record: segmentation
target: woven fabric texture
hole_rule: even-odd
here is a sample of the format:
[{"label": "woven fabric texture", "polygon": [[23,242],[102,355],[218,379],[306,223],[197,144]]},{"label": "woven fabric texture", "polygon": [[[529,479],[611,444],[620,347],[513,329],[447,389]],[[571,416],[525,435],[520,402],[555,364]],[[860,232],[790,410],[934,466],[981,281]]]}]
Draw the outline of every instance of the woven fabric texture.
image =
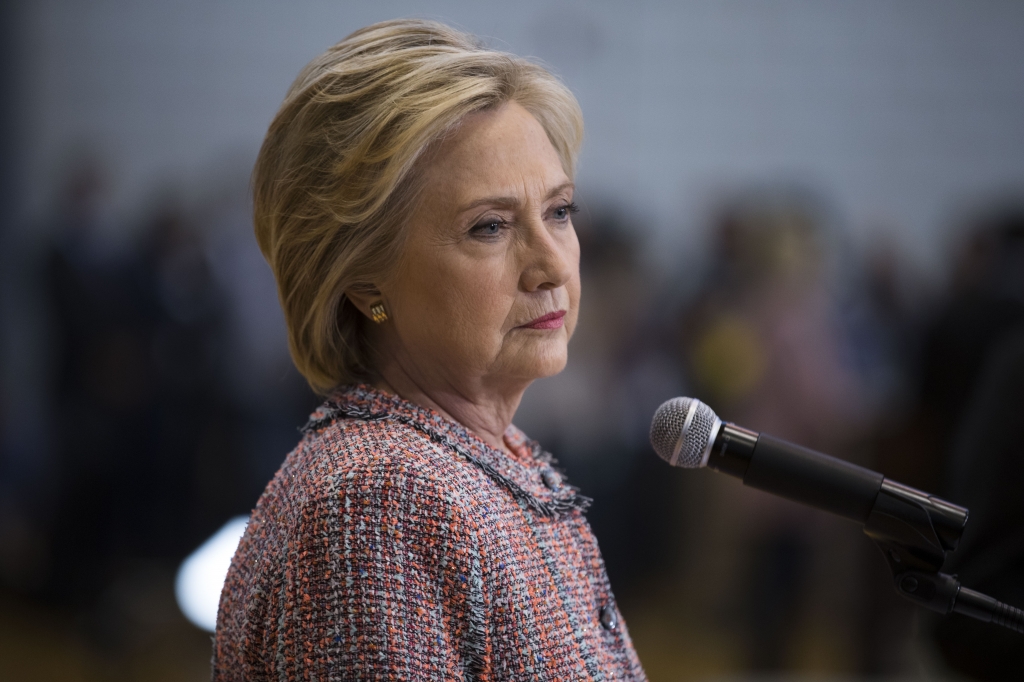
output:
[{"label": "woven fabric texture", "polygon": [[462,426],[401,399],[362,385],[336,392],[312,417],[298,446],[290,454],[258,502],[232,563],[222,594],[214,647],[213,677],[216,682],[278,680],[646,680],[611,591],[597,543],[583,514],[589,502],[554,469],[551,457],[512,426],[504,437],[517,458],[492,448]]}]

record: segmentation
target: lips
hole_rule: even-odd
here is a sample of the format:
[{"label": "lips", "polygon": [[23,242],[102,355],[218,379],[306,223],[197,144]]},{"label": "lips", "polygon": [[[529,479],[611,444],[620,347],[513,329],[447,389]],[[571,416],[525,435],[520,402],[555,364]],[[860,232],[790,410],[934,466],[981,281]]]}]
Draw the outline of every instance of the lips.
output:
[{"label": "lips", "polygon": [[567,311],[561,310],[555,312],[549,313],[539,317],[522,326],[523,328],[538,329],[556,329],[563,326],[563,319]]}]

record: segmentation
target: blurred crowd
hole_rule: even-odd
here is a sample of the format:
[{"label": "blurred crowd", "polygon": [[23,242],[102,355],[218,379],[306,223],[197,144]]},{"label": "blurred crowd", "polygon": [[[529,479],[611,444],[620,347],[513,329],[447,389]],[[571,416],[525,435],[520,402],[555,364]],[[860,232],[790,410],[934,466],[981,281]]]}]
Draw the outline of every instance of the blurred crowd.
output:
[{"label": "blurred crowd", "polygon": [[[3,363],[35,366],[29,380],[43,387],[38,419],[4,420],[0,497],[0,582],[7,593],[54,609],[75,622],[86,647],[115,662],[142,640],[165,636],[168,624],[183,624],[170,592],[179,562],[233,516],[247,514],[298,436],[298,429],[318,401],[291,365],[273,278],[253,240],[245,191],[214,195],[187,210],[171,197],[158,199],[137,225],[111,224],[103,169],[85,161],[69,171],[53,215],[26,236],[6,241],[22,253],[7,252],[7,265],[18,272],[18,296],[31,301],[32,318],[18,319],[5,310],[5,325],[36,325],[36,341]],[[27,396],[6,395],[8,407]],[[0,646],[0,659],[13,655]]]},{"label": "blurred crowd", "polygon": [[[723,198],[708,218],[704,250],[666,272],[650,264],[641,229],[614,205],[587,202],[576,220],[582,250],[583,304],[566,371],[529,389],[516,421],[549,449],[595,503],[589,514],[642,659],[653,680],[795,670],[870,675],[908,675],[921,660],[985,680],[1005,680],[1024,663],[1010,634],[958,617],[930,618],[898,599],[882,557],[855,525],[750,489],[714,472],[671,470],[651,452],[646,435],[654,409],[669,396],[690,395],[706,401],[721,417],[858,463],[971,508],[968,530],[952,564],[966,586],[1024,606],[1024,437],[1024,203],[990,203],[964,217],[951,240],[946,271],[930,278],[885,235],[863,249],[852,246],[828,204],[812,192],[764,187]],[[175,566],[233,515],[246,514],[298,436],[297,430],[318,401],[291,366],[272,276],[254,244],[245,189],[226,189],[187,209],[170,197],[157,202],[136,225],[110,224],[102,169],[86,162],[69,172],[52,215],[27,235],[5,235],[8,300],[31,301],[32,317],[18,317],[28,304],[6,306],[2,326],[35,325],[31,348],[7,346],[6,367],[28,363],[28,382],[39,390],[37,419],[24,419],[10,384],[0,405],[0,603],[66,613],[82,645],[114,660],[131,648],[159,610],[145,595],[168,592]]]}]

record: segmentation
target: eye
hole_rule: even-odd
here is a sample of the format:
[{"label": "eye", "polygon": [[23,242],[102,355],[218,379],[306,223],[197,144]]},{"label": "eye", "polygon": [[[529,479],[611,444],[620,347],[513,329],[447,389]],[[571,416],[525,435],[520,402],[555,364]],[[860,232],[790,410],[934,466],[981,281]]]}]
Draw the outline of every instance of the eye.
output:
[{"label": "eye", "polygon": [[556,209],[553,213],[554,220],[563,221],[568,219],[570,215],[578,212],[579,208],[575,202],[571,202]]},{"label": "eye", "polygon": [[470,231],[474,236],[489,237],[497,236],[506,223],[502,220],[496,219],[485,219],[472,227]]}]

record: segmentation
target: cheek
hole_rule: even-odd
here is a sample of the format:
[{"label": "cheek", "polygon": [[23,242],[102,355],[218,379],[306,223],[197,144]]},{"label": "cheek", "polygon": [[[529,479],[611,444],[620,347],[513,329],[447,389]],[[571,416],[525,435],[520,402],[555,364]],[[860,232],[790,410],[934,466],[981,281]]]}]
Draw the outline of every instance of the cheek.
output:
[{"label": "cheek", "polygon": [[493,354],[500,341],[515,294],[515,284],[509,289],[504,262],[474,261],[455,258],[424,259],[397,288],[400,309],[395,312],[409,324],[402,325],[408,333],[402,335],[419,346],[432,345],[437,354],[484,355]]},{"label": "cheek", "polygon": [[571,337],[576,327],[578,319],[581,297],[581,284],[578,269],[566,286],[569,298],[570,311],[567,315],[567,322],[566,326],[567,334]]},{"label": "cheek", "polygon": [[492,346],[499,340],[504,331],[505,325],[512,302],[504,286],[501,278],[491,273],[459,273],[463,276],[450,281],[449,316],[453,324],[452,335],[461,339],[464,346]]},{"label": "cheek", "polygon": [[569,312],[566,317],[566,330],[569,337],[573,334],[578,318],[581,295],[581,281],[579,269],[580,255],[578,240],[575,233],[573,231],[569,258],[573,268],[572,274],[569,280],[566,284],[566,288],[569,300]]},{"label": "cheek", "polygon": [[515,308],[517,297],[517,280],[503,263],[495,263],[491,266],[480,271],[465,273],[463,283],[464,307],[467,329],[464,335],[467,345],[475,347],[478,355],[488,360],[493,359],[500,351],[505,341],[505,336],[514,322],[510,317],[510,312]]}]

